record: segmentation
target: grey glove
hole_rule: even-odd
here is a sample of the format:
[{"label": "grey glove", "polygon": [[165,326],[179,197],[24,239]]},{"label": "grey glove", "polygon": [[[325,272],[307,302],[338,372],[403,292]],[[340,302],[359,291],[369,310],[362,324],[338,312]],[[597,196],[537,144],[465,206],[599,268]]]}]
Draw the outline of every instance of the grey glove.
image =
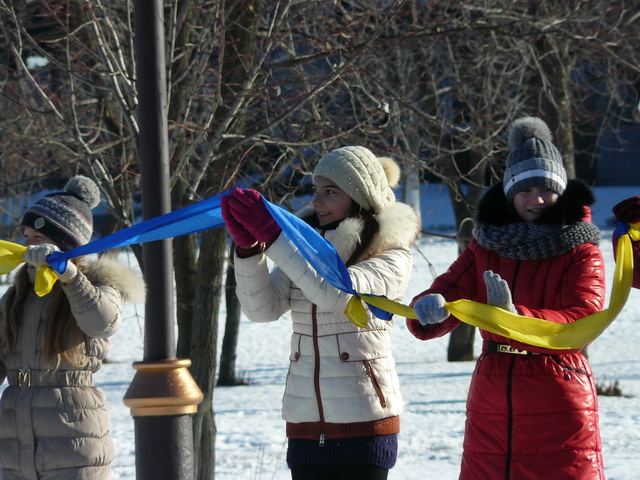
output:
[{"label": "grey glove", "polygon": [[446,300],[441,294],[429,294],[417,301],[413,307],[416,314],[421,325],[425,326],[439,324],[449,317],[449,312],[444,307]]},{"label": "grey glove", "polygon": [[499,274],[495,274],[490,270],[486,270],[483,275],[487,291],[487,304],[490,305],[495,306],[516,314],[518,313],[512,301],[512,297],[509,286],[505,280],[501,278]]},{"label": "grey glove", "polygon": [[[34,266],[37,271],[42,265],[48,265],[46,260],[49,255],[55,251],[59,251],[59,248],[51,244],[38,245],[28,246],[22,257],[24,261]],[[76,277],[77,272],[77,268],[75,264],[68,260],[66,270],[61,274],[54,269],[52,269],[55,274],[62,283],[67,283]]]}]

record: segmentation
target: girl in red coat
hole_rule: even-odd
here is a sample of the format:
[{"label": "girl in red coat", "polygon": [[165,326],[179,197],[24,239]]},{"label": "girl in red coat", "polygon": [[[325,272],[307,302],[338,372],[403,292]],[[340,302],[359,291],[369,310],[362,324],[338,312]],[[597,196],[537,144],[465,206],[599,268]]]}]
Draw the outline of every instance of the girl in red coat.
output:
[{"label": "girl in red coat", "polygon": [[[464,298],[500,307],[522,315],[559,323],[572,322],[602,310],[605,297],[604,259],[598,246],[600,237],[598,229],[583,218],[594,198],[589,188],[577,181],[567,179],[560,154],[552,142],[549,127],[540,118],[528,117],[514,122],[509,132],[509,153],[503,183],[490,189],[479,203],[474,239],[447,271],[436,279],[430,288],[416,297],[412,303],[419,320],[408,319],[407,324],[413,335],[422,340],[439,337],[453,330],[460,322],[443,308],[444,303]],[[481,329],[483,345],[470,385],[460,479],[542,479],[549,480],[604,479],[604,473],[599,426],[596,388],[591,367],[579,350],[551,350],[523,344]]]}]

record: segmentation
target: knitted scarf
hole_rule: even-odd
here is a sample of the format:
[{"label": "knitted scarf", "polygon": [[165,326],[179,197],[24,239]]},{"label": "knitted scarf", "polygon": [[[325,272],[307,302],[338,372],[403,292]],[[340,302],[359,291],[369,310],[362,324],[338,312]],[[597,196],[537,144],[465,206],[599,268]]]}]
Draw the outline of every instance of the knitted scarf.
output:
[{"label": "knitted scarf", "polygon": [[474,236],[480,245],[506,258],[517,260],[539,260],[556,256],[566,253],[580,245],[587,243],[599,244],[600,233],[597,227],[589,222],[580,221],[569,225],[560,226],[534,223],[511,223],[504,225],[493,225],[482,223],[478,223],[474,230]]}]

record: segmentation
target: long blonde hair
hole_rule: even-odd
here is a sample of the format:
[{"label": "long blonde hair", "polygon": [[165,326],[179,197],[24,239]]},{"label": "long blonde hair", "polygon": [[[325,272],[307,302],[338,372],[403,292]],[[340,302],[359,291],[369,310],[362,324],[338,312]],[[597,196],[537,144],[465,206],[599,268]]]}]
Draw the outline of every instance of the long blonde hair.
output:
[{"label": "long blonde hair", "polygon": [[[57,369],[63,360],[75,366],[82,366],[87,363],[87,358],[81,346],[85,341],[85,336],[79,328],[71,312],[69,302],[59,282],[57,282],[48,296],[44,311],[44,317],[48,320],[45,334],[44,349],[45,359],[49,365],[53,365],[53,369]],[[7,291],[3,308],[6,321],[6,336],[9,348],[13,350],[17,344],[24,312],[24,305],[28,292],[34,287],[29,278],[27,266],[26,265],[17,272],[13,285]],[[73,260],[80,270],[86,270],[86,263]]]}]

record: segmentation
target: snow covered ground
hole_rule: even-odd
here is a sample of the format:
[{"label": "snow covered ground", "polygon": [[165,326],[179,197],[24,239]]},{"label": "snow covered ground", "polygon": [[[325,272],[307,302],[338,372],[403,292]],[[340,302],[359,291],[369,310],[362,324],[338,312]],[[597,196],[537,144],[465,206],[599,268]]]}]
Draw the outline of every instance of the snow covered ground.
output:
[{"label": "snow covered ground", "polygon": [[[279,321],[269,324],[254,324],[242,317],[237,362],[238,373],[250,385],[215,389],[214,406],[218,431],[216,450],[217,460],[217,479],[278,480],[290,478],[285,459],[286,454],[285,425],[280,416],[280,406],[288,363],[290,325],[286,316]],[[457,479],[462,443],[466,394],[474,362],[450,363],[446,361],[448,337],[426,342],[417,341],[399,320],[394,325],[394,349],[405,405],[399,442],[398,461],[389,479],[408,480],[428,478],[442,480]],[[625,309],[618,318],[589,348],[589,356],[599,383],[619,382],[624,397],[600,397],[600,415],[607,476],[609,480],[630,480],[638,478],[640,463],[638,448],[640,437],[640,375],[638,368],[640,337],[640,291],[633,290]],[[114,463],[114,479],[135,479],[135,444],[133,420],[122,399],[135,372],[130,364],[143,358],[144,305],[133,305],[127,308],[127,320],[113,339],[109,361],[96,376],[96,382],[106,391],[118,454]],[[413,279],[406,301],[429,286],[435,274],[442,273],[456,257],[457,247],[452,240],[425,235],[415,246]],[[607,271],[610,278],[614,268],[611,244],[611,207],[620,200],[640,193],[640,187],[603,187],[595,189],[597,202],[593,209],[594,222],[603,230],[602,249],[607,260]],[[445,192],[435,185],[425,185],[422,198],[423,227],[427,230],[453,231],[453,215]]]}]

